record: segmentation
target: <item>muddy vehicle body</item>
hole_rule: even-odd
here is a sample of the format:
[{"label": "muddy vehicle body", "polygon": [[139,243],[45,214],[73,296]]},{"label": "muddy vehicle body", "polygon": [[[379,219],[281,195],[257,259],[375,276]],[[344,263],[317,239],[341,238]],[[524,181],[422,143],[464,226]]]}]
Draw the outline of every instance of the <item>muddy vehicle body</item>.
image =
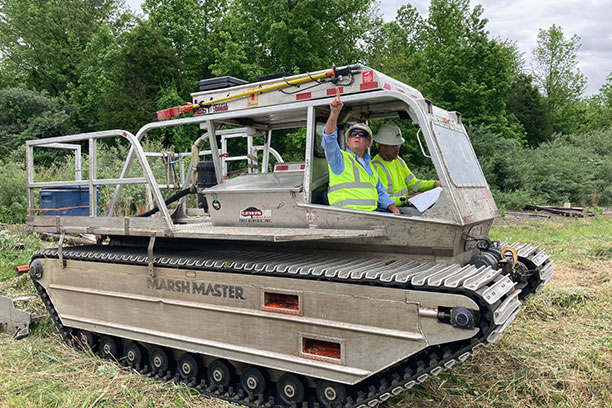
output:
[{"label": "muddy vehicle body", "polygon": [[[493,343],[516,316],[524,299],[542,290],[552,275],[552,263],[545,252],[529,244],[494,243],[486,236],[498,212],[459,115],[436,107],[415,89],[367,67],[357,66],[192,93],[197,116],[147,124],[135,135],[120,129],[27,142],[29,207],[34,210],[36,189],[87,184],[91,203],[96,202],[96,185],[117,185],[108,212],[90,205],[88,217],[29,215],[29,231],[96,234],[106,239],[104,244],[76,247],[60,247],[34,253],[30,267],[32,279],[61,335],[70,342],[92,346],[104,357],[112,356],[144,373],[167,379],[181,379],[201,392],[250,406],[299,405],[373,406],[468,358],[476,347]],[[424,154],[429,155],[444,188],[435,204],[421,215],[402,215],[337,208],[327,205],[328,168],[321,146],[321,130],[329,112],[329,100],[339,92],[344,103],[340,126],[380,118],[409,120],[419,127],[418,137]],[[183,198],[175,210],[168,209],[161,191],[164,183],[155,179],[140,141],[151,129],[199,123],[211,157],[207,179],[190,183],[191,176],[181,177],[181,185],[205,196],[207,211],[188,209]],[[82,180],[80,171],[72,181],[34,182],[34,148],[72,148],[81,141],[89,141],[88,180]],[[113,179],[97,179],[96,141],[111,137],[125,137],[132,146],[121,175]],[[115,217],[115,206],[124,184],[146,184],[157,214],[146,217]],[[303,162],[284,163],[270,144],[285,129],[301,129],[306,134]],[[246,167],[241,175],[228,179],[227,141],[233,138],[247,138]],[[139,162],[143,177],[127,177],[134,158]],[[265,141],[257,147],[257,137]]]}]

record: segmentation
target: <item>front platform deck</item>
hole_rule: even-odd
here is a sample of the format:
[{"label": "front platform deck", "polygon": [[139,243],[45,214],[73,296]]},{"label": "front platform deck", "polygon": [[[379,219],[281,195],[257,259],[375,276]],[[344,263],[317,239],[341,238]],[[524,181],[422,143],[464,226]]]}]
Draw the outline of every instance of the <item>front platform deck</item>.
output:
[{"label": "front platform deck", "polygon": [[209,218],[205,217],[200,220],[185,224],[175,224],[171,230],[162,218],[118,217],[40,216],[29,216],[27,222],[29,232],[90,234],[124,236],[169,237],[180,238],[234,240],[280,242],[342,239],[359,238],[372,238],[385,236],[385,232],[383,228],[360,229],[289,228],[274,228],[218,226],[213,226]]}]

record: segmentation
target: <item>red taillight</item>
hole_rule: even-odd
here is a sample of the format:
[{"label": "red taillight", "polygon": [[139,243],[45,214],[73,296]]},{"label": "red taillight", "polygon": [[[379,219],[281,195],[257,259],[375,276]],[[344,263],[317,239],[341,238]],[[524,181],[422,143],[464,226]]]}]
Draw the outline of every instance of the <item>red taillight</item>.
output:
[{"label": "red taillight", "polygon": [[300,304],[298,295],[276,293],[270,292],[264,292],[264,307],[266,310],[287,312],[296,314],[300,312]]},{"label": "red taillight", "polygon": [[305,338],[303,338],[303,353],[308,354],[324,357],[337,359],[341,359],[341,345],[338,343],[320,340]]}]

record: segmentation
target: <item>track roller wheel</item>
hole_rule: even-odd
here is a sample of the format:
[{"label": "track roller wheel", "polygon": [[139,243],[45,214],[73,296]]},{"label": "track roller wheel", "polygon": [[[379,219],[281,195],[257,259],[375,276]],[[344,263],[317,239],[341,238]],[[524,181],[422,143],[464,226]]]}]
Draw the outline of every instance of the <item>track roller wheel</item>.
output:
[{"label": "track roller wheel", "polygon": [[290,405],[295,404],[299,406],[304,400],[305,396],[305,386],[301,379],[295,375],[288,373],[284,373],[279,379],[277,383],[277,394],[279,398],[285,405]]},{"label": "track roller wheel", "polygon": [[169,354],[163,349],[159,347],[155,347],[150,351],[149,361],[152,368],[154,372],[164,373],[170,369],[171,361]]},{"label": "track roller wheel", "polygon": [[318,400],[325,406],[334,406],[338,404],[343,405],[346,398],[346,386],[342,384],[327,381],[323,380],[318,380],[316,384],[316,392]]},{"label": "track roller wheel", "polygon": [[266,387],[266,378],[263,373],[259,368],[253,366],[249,366],[243,370],[241,374],[240,381],[242,386],[246,392],[251,392],[255,395],[264,394]]},{"label": "track roller wheel", "polygon": [[213,384],[220,387],[227,388],[232,382],[232,371],[231,367],[228,363],[221,359],[217,359],[212,362],[209,366],[207,370],[208,380]]},{"label": "track roller wheel", "polygon": [[114,338],[110,336],[103,336],[99,342],[99,351],[102,358],[107,359],[115,359],[119,358],[120,354],[120,347],[121,343]]},{"label": "track roller wheel", "polygon": [[126,345],[124,353],[123,360],[128,366],[134,367],[138,367],[142,366],[143,360],[143,352],[141,347],[135,342],[130,342]]},{"label": "track roller wheel", "polygon": [[88,331],[84,330],[78,330],[76,334],[76,340],[77,344],[81,349],[86,350],[93,350],[96,344],[96,336],[92,333]]},{"label": "track roller wheel", "polygon": [[199,372],[199,366],[195,357],[189,353],[185,353],[180,357],[178,364],[178,371],[183,379],[187,380],[198,377]]}]

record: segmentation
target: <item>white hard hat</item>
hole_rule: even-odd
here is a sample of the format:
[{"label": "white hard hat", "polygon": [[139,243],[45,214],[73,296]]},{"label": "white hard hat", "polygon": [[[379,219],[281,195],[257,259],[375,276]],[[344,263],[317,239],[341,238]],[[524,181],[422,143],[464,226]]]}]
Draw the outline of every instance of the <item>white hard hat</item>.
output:
[{"label": "white hard hat", "polygon": [[356,129],[360,129],[366,131],[369,137],[368,140],[372,141],[372,137],[373,133],[369,126],[366,126],[368,125],[362,123],[358,123],[351,126],[346,130],[345,134],[345,138],[347,141],[352,130]]},{"label": "white hard hat", "polygon": [[374,137],[374,141],[380,144],[395,146],[403,144],[405,141],[402,137],[400,128],[393,123],[387,123],[382,125],[379,129],[377,133]]}]

